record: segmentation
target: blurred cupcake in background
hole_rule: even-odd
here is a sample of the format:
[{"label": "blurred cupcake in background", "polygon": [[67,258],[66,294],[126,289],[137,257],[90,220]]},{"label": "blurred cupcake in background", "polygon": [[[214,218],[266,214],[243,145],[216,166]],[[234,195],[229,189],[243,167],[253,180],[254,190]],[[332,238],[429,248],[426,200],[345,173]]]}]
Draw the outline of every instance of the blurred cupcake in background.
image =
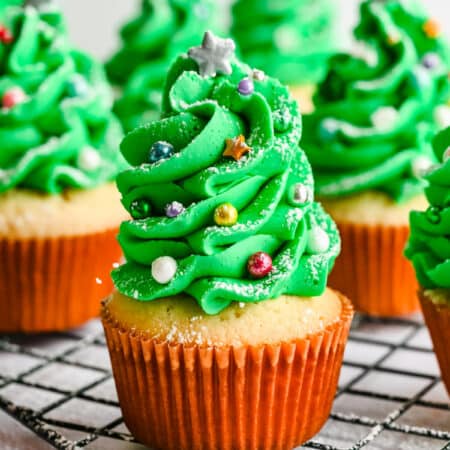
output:
[{"label": "blurred cupcake in background", "polygon": [[123,134],[119,121],[111,114],[112,96],[101,65],[73,47],[68,40],[66,26],[61,13],[52,2],[28,1],[25,7],[10,6],[1,12],[0,57],[0,204],[0,332],[60,330],[78,325],[98,314],[100,299],[111,290],[108,274],[121,253],[115,239],[119,223],[128,216],[117,203],[119,196],[114,183],[115,175],[126,166],[118,151],[118,145]]},{"label": "blurred cupcake in background", "polygon": [[304,131],[302,144],[312,165],[316,182],[316,193],[340,228],[343,244],[342,253],[330,278],[330,285],[348,295],[360,311],[381,316],[409,314],[419,308],[415,293],[417,286],[412,268],[403,256],[403,250],[409,231],[408,218],[410,210],[423,208],[426,203],[423,193],[424,181],[421,175],[436,162],[431,143],[436,131],[450,124],[449,53],[447,44],[436,21],[429,18],[415,2],[388,0],[384,2],[366,1],[361,4],[361,20],[354,32],[358,45],[352,54],[341,54],[332,58],[326,79],[320,84],[315,99],[315,112],[304,117]]},{"label": "blurred cupcake in background", "polygon": [[122,223],[119,239],[127,261],[112,273],[117,290],[104,304],[102,316],[120,403],[126,425],[139,441],[155,449],[291,449],[307,440],[321,429],[331,410],[353,311],[350,301],[326,287],[327,277],[341,246],[335,223],[314,200],[311,168],[299,144],[302,128],[298,107],[285,86],[267,75],[249,84],[250,67],[234,59],[234,41],[221,39],[207,32],[202,45],[178,56],[168,72],[162,107],[162,118],[133,131],[124,138],[120,148],[132,168],[121,173],[117,180],[126,207],[133,219]]},{"label": "blurred cupcake in background", "polygon": [[251,65],[266,72],[289,86],[294,97],[299,103],[303,112],[309,112],[312,108],[311,98],[317,82],[321,81],[326,73],[328,59],[338,48],[338,37],[336,32],[337,10],[336,0],[237,0],[232,9],[232,33],[245,60]]},{"label": "blurred cupcake in background", "polygon": [[125,131],[129,131],[144,123],[147,123],[159,117],[164,81],[171,62],[180,51],[198,42],[206,29],[216,29],[217,9],[214,0],[143,0],[137,16],[124,26],[121,30],[122,47],[110,60],[106,65],[107,73],[112,83],[119,87],[119,97],[115,105],[114,111],[122,122]]},{"label": "blurred cupcake in background", "polygon": [[421,289],[419,294],[423,312],[433,341],[435,351],[441,368],[443,380],[450,395],[450,354],[449,350],[450,338],[450,127],[437,136],[434,142],[436,155],[441,164],[437,164],[426,176],[429,186],[424,190],[430,206],[422,212],[414,211],[410,215],[411,234],[406,251],[406,255],[413,263]]}]

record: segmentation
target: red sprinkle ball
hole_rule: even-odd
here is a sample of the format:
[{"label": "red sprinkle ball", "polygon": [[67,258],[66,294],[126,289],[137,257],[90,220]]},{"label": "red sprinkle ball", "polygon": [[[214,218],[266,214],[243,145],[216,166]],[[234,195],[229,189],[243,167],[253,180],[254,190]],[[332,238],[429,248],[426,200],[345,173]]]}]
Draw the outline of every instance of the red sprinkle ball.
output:
[{"label": "red sprinkle ball", "polygon": [[18,104],[23,103],[27,98],[27,97],[24,91],[19,87],[14,87],[5,92],[2,97],[2,107],[8,109],[12,108]]},{"label": "red sprinkle ball", "polygon": [[9,44],[13,42],[13,36],[11,33],[5,26],[1,25],[0,26],[0,42],[1,42],[5,44]]},{"label": "red sprinkle ball", "polygon": [[264,252],[257,252],[250,257],[247,264],[247,269],[251,276],[258,279],[263,278],[269,274],[273,270],[272,260],[271,256]]}]

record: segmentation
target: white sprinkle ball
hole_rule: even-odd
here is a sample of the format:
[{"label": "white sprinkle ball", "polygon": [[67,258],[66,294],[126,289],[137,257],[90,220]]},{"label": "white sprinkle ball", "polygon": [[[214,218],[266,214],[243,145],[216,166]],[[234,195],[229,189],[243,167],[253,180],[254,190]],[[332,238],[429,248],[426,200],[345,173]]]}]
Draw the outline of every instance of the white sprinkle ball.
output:
[{"label": "white sprinkle ball", "polygon": [[381,130],[386,130],[392,128],[397,121],[399,116],[398,112],[396,108],[389,106],[380,108],[372,114],[371,119],[373,124],[376,129]]},{"label": "white sprinkle ball", "polygon": [[154,260],[151,267],[151,271],[152,275],[156,282],[162,284],[166,284],[170,282],[174,277],[177,271],[177,263],[175,259],[169,256],[163,256]]},{"label": "white sprinkle ball", "polygon": [[444,105],[439,105],[441,106],[437,106],[434,110],[434,119],[439,128],[443,129],[449,127],[450,125],[450,106]]},{"label": "white sprinkle ball", "polygon": [[82,170],[87,171],[87,172],[97,170],[101,163],[101,158],[99,152],[93,148],[88,146],[83,148],[78,156],[77,162],[77,166]]},{"label": "white sprinkle ball", "polygon": [[329,237],[325,230],[319,226],[315,225],[310,229],[308,231],[307,240],[307,244],[306,249],[309,254],[320,254],[325,252],[329,250],[330,242]]},{"label": "white sprinkle ball", "polygon": [[420,155],[413,160],[411,164],[411,171],[414,177],[419,178],[423,177],[423,176],[429,172],[433,165],[433,163],[430,158],[424,155]]}]

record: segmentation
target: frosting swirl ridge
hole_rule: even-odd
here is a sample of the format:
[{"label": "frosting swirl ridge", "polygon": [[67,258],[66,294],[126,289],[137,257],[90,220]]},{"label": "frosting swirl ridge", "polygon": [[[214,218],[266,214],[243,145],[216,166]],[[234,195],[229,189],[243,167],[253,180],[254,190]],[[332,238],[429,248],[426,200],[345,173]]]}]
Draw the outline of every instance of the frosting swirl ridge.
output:
[{"label": "frosting swirl ridge", "polygon": [[450,238],[449,234],[450,226],[450,127],[439,134],[434,141],[436,156],[442,163],[434,167],[426,176],[429,186],[424,190],[430,205],[427,211],[422,212],[414,211],[410,213],[411,235],[405,253],[414,265],[419,282],[424,289],[444,288],[450,289]]},{"label": "frosting swirl ridge", "polygon": [[[121,151],[133,168],[120,174],[117,181],[124,205],[132,214],[137,205],[147,204],[148,216],[123,223],[118,237],[128,262],[112,272],[116,287],[122,293],[142,301],[148,301],[184,292],[196,298],[201,307],[209,314],[216,314],[233,302],[254,302],[274,298],[283,293],[309,296],[321,294],[325,288],[327,276],[341,245],[334,223],[312,199],[313,181],[309,164],[304,153],[298,146],[301,133],[301,121],[295,102],[280,83],[236,61],[231,61],[231,74],[201,77],[195,60],[183,54],[174,63],[168,74],[163,102],[163,118],[132,131],[122,142]],[[176,268],[171,277],[162,281],[154,276],[154,265],[161,257],[175,262]],[[248,268],[253,257],[260,258],[262,253],[272,259],[273,265],[261,278]],[[155,147],[171,148],[171,153],[154,162],[150,159]],[[181,207],[175,216],[165,206],[175,200]],[[218,211],[234,211],[235,217],[229,215],[216,217]]]},{"label": "frosting swirl ridge", "polygon": [[55,8],[39,11],[33,7],[17,8],[10,7],[3,14],[4,25],[12,35],[11,42],[0,43],[0,90],[3,106],[0,110],[0,137],[2,144],[0,155],[0,193],[15,187],[34,189],[50,193],[57,193],[67,188],[90,188],[113,179],[119,170],[125,167],[124,161],[115,148],[122,135],[121,127],[110,111],[112,102],[111,93],[101,66],[85,54],[72,48],[67,38],[67,31],[61,13]]},{"label": "frosting swirl ridge", "polygon": [[450,85],[448,77],[450,62],[448,46],[439,33],[438,25],[410,2],[389,0],[385,2],[366,1],[361,4],[361,22],[355,30],[357,43],[352,54],[339,54],[332,59],[329,72],[324,82],[320,85],[315,98],[316,109],[314,113],[304,117],[305,132],[303,144],[315,173],[317,195],[325,197],[332,197],[355,193],[371,189],[385,191],[395,200],[400,202],[420,193],[423,187],[422,172],[435,161],[430,142],[435,132],[444,125],[442,118],[450,115],[450,110],[446,104],[450,97]]},{"label": "frosting swirl ridge", "polygon": [[160,110],[164,81],[171,62],[182,51],[199,41],[205,29],[212,27],[211,22],[214,18],[215,6],[211,0],[142,0],[141,8],[138,15],[121,29],[121,35],[123,47],[113,56],[106,66],[108,75],[112,82],[124,86],[123,93],[115,105],[115,111],[125,127],[126,131],[130,131],[140,125],[157,118]]}]

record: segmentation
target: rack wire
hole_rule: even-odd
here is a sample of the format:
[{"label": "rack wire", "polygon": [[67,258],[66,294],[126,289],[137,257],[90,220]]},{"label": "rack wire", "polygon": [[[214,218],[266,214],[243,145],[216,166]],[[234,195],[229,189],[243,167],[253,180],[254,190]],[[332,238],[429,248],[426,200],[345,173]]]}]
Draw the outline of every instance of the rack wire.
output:
[{"label": "rack wire", "polygon": [[[379,320],[358,316],[358,322],[351,332],[333,411],[322,431],[300,449],[339,450],[403,450],[450,450],[450,403],[441,380],[429,337],[421,318]],[[37,435],[57,449],[85,449],[144,450],[143,446],[135,441],[123,422],[110,370],[109,359],[100,322],[96,319],[79,329],[59,334],[36,336],[0,335],[0,408]]]}]

